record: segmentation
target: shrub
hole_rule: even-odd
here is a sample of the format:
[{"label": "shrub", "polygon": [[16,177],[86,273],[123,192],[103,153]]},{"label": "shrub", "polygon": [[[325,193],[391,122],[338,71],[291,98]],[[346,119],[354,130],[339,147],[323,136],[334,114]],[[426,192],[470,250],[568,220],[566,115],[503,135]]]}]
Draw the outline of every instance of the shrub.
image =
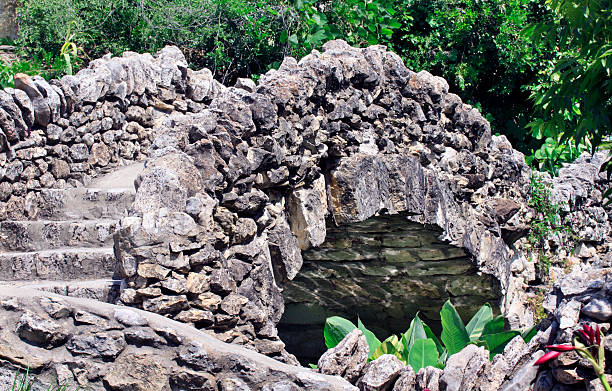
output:
[{"label": "shrub", "polygon": [[324,337],[327,348],[333,348],[349,333],[357,328],[361,330],[365,336],[369,347],[369,362],[385,354],[392,354],[399,358],[404,364],[409,365],[416,371],[427,366],[444,367],[448,358],[470,344],[482,346],[489,350],[491,359],[496,355],[503,352],[505,346],[517,335],[522,335],[523,339],[528,342],[536,332],[535,326],[523,333],[517,330],[506,330],[504,316],[493,317],[492,309],[489,304],[484,304],[465,326],[449,299],[443,306],[440,312],[442,324],[442,332],[439,339],[428,326],[416,315],[407,331],[400,336],[393,335],[381,342],[372,332],[367,329],[359,318],[357,326],[348,320],[337,316],[327,319],[324,330]]}]

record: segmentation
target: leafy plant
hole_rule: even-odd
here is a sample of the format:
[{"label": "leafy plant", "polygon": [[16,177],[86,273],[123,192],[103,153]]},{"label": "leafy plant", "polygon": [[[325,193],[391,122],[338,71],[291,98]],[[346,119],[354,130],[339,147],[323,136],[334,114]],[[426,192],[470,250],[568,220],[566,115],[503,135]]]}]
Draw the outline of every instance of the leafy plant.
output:
[{"label": "leafy plant", "polygon": [[384,354],[390,354],[394,355],[407,365],[411,365],[415,371],[428,366],[444,367],[448,358],[470,344],[482,346],[489,350],[491,359],[497,354],[502,353],[504,348],[515,336],[520,335],[528,342],[535,334],[535,327],[521,334],[519,330],[506,330],[504,316],[493,317],[493,313],[489,304],[484,304],[465,326],[452,303],[448,300],[443,306],[440,312],[442,323],[442,333],[439,339],[423,321],[417,315],[411,322],[409,329],[402,336],[393,335],[381,342],[375,335],[364,326],[359,318],[357,326],[345,318],[335,316],[327,319],[324,330],[325,343],[328,348],[333,348],[348,334],[357,328],[361,330],[365,336],[369,347],[369,360],[374,360]]},{"label": "leafy plant", "polygon": [[288,43],[291,47],[292,54],[300,57],[308,53],[313,49],[318,49],[324,42],[334,39],[343,39],[354,46],[365,46],[379,44],[392,45],[393,32],[403,25],[394,16],[397,11],[396,5],[390,0],[349,0],[322,2],[314,0],[296,0],[294,8],[288,10],[296,22],[286,30],[282,31],[280,38],[282,43]]},{"label": "leafy plant", "polygon": [[611,391],[610,385],[606,379],[605,372],[605,353],[603,341],[604,336],[597,324],[594,328],[587,324],[583,324],[583,329],[578,330],[572,341],[572,345],[567,344],[553,345],[546,346],[550,351],[536,361],[533,365],[541,365],[558,357],[561,353],[574,350],[583,358],[589,362],[599,380],[606,391]]},{"label": "leafy plant", "polygon": [[[609,150],[612,146],[607,139],[612,133],[612,31],[609,27],[612,23],[612,3],[607,0],[547,0],[546,4],[553,12],[554,17],[531,25],[526,31],[526,35],[537,45],[544,44],[553,48],[556,55],[544,72],[545,77],[542,83],[532,90],[531,97],[537,109],[537,119],[529,124],[532,134],[538,137],[559,140],[559,145],[572,144],[579,148],[580,144],[588,144],[593,151],[598,147]],[[607,165],[608,175],[612,174],[612,164],[609,160]],[[552,156],[558,162],[560,156]]]},{"label": "leafy plant", "polygon": [[531,248],[537,255],[537,265],[539,269],[543,274],[547,274],[552,261],[544,252],[549,240],[553,239],[565,246],[571,246],[573,241],[573,233],[570,227],[563,225],[559,214],[562,204],[554,202],[551,198],[551,192],[552,184],[544,181],[543,174],[533,171],[531,179],[531,196],[528,205],[533,208],[535,214],[530,224],[530,232],[528,237],[528,241]]}]

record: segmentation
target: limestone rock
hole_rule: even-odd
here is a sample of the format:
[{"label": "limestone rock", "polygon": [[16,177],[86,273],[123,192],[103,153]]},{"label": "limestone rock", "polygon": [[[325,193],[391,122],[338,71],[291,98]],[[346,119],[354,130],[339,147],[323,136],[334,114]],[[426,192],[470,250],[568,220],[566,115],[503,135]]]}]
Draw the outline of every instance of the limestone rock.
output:
[{"label": "limestone rock", "polygon": [[353,383],[357,380],[367,362],[369,354],[369,348],[365,337],[360,329],[356,329],[351,332],[335,347],[326,351],[319,360],[317,366],[320,373],[340,376]]},{"label": "limestone rock", "polygon": [[76,355],[85,355],[93,357],[99,357],[105,359],[114,359],[122,352],[126,345],[123,333],[116,331],[109,331],[107,332],[102,332],[83,334],[78,334],[71,337],[66,346],[67,350]]},{"label": "limestone rock", "polygon": [[358,382],[358,386],[361,391],[381,391],[390,390],[398,377],[404,365],[395,355],[385,354],[365,366],[363,370],[364,374]]},{"label": "limestone rock", "polygon": [[440,388],[449,391],[468,391],[473,389],[476,384],[476,380],[480,378],[484,373],[488,371],[490,366],[489,357],[489,352],[483,347],[478,347],[475,345],[467,345],[464,349],[457,353],[450,356],[447,362],[440,380]]},{"label": "limestone rock", "polygon": [[50,349],[61,345],[65,343],[69,336],[64,327],[52,320],[43,318],[36,314],[30,312],[26,312],[21,317],[17,326],[17,332],[20,337],[21,338],[35,345],[41,346]]},{"label": "limestone rock", "polygon": [[170,389],[168,378],[167,368],[161,364],[162,359],[152,354],[141,353],[133,355],[123,355],[114,362],[109,371],[104,377],[104,383],[110,390],[121,391],[166,391]]}]

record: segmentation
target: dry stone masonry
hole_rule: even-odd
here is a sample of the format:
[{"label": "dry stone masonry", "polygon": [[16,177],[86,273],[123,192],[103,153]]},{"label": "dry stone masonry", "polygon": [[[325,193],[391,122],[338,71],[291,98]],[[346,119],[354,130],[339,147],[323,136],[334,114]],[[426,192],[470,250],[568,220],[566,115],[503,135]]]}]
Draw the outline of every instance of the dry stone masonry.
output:
[{"label": "dry stone masonry", "polygon": [[[321,372],[346,378],[329,378],[308,369],[278,363],[299,364],[280,337],[277,326],[282,317],[300,326],[304,317],[323,317],[350,306],[367,311],[380,302],[377,317],[400,328],[420,308],[433,318],[440,303],[451,296],[467,314],[482,301],[493,301],[510,319],[512,328],[525,326],[533,321],[528,303],[529,287],[540,282],[523,244],[533,212],[529,207],[531,171],[504,136],[495,136],[480,113],[450,92],[444,79],[407,69],[398,56],[378,45],[358,50],[341,41],[331,41],[298,62],[290,57],[255,83],[243,78],[232,88],[214,82],[210,70],[191,71],[179,49],[169,46],[155,55],[126,53],[119,57],[105,56],[73,76],[51,81],[19,74],[14,89],[0,90],[0,278],[1,282],[0,376],[7,376],[18,366],[32,366],[34,374],[90,384],[93,390],[354,390],[457,390],[532,389],[538,372],[531,365],[543,345],[563,336],[560,331],[577,325],[581,305],[587,320],[610,322],[608,290],[597,291],[598,304],[588,304],[584,296],[544,300],[552,318],[528,346],[517,338],[491,363],[486,352],[473,346],[452,357],[444,371],[429,367],[415,373],[387,355],[367,364],[363,358],[363,336],[353,334],[320,360]],[[603,156],[584,156],[553,179],[553,198],[566,201],[561,217],[577,231],[578,251],[571,256],[574,273],[605,273],[610,266],[610,210],[602,206],[601,193],[607,182],[598,172]],[[564,383],[554,370],[537,378]],[[369,297],[356,294],[367,289]]]}]

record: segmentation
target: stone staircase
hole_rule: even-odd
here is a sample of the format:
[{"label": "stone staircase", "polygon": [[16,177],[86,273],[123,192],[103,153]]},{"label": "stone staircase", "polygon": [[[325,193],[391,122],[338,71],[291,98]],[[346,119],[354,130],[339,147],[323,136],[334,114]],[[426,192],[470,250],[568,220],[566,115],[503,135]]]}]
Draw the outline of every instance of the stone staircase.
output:
[{"label": "stone staircase", "polygon": [[119,220],[132,203],[135,195],[134,180],[143,167],[143,163],[138,162],[114,170],[92,181],[87,187],[60,189],[46,189],[41,191],[42,201],[36,220],[0,221],[0,280],[15,287],[24,286],[34,287],[65,295],[90,298],[110,302],[116,299],[120,287],[113,248],[113,235]]}]

